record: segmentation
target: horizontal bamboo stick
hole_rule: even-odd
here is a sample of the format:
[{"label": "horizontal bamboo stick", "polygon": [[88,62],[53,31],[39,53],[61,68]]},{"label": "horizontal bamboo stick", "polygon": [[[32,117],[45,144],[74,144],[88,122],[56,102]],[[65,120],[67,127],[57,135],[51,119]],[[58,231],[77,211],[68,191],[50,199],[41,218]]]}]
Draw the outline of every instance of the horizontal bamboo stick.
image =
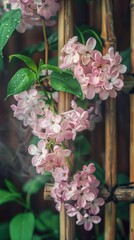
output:
[{"label": "horizontal bamboo stick", "polygon": [[[129,202],[133,202],[134,200],[134,186],[133,188],[128,186],[117,186],[116,190],[115,188],[114,196],[116,197],[117,201]],[[53,184],[49,184],[49,183],[45,185],[44,198],[46,200],[53,200],[53,198],[51,196],[51,191],[53,186],[54,185]],[[99,196],[104,198],[105,201],[107,201],[107,199],[108,199],[110,195],[109,190],[105,187],[103,187],[100,191]]]}]

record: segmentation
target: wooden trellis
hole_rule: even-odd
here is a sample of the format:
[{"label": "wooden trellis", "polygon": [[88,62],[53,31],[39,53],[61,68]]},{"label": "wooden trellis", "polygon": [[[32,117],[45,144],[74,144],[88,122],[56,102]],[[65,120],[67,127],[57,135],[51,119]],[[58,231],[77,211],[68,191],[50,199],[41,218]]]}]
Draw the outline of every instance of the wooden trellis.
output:
[{"label": "wooden trellis", "polygon": [[[106,103],[105,124],[105,154],[105,164],[106,176],[105,181],[108,188],[103,188],[99,194],[105,198],[103,199],[108,199],[110,194],[108,189],[112,189],[117,183],[117,174],[116,133],[116,100],[112,99],[108,99]],[[63,46],[73,34],[73,0],[61,0],[61,9],[59,14],[58,35],[59,45],[58,43],[59,54],[60,56],[60,51]],[[102,14],[102,29],[101,36],[104,41],[104,52],[108,51],[108,48],[112,46],[116,49],[116,38],[114,32],[113,24],[112,7],[112,0],[101,0]],[[116,203],[112,201],[105,204],[105,240],[116,240]],[[75,236],[74,225],[74,219],[68,217],[65,212],[64,206],[62,206],[62,210],[60,214],[60,240],[74,240]],[[130,95],[130,156],[130,182],[134,182],[134,95]],[[123,186],[117,186],[114,195],[118,201],[123,201],[130,202],[134,201],[134,188],[130,188]],[[59,102],[58,109],[59,113],[69,110],[72,97],[70,94],[65,93],[61,92],[59,95]],[[133,29],[134,23],[134,0],[131,0],[130,8],[131,10],[131,29],[132,69],[132,73],[134,73],[134,33]],[[130,240],[134,240],[134,204],[130,204]],[[132,87],[132,83],[134,83],[133,75],[125,75],[125,87],[128,91]],[[52,184],[47,184],[45,188],[44,197],[46,199],[51,199],[50,193]]]}]

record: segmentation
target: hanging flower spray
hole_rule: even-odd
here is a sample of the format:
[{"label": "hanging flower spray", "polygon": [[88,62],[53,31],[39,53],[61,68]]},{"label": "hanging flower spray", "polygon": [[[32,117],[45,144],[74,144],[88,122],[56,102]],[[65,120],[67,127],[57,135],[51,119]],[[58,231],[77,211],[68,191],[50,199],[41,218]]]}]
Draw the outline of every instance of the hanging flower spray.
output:
[{"label": "hanging flower spray", "polygon": [[[38,174],[42,174],[46,171],[52,174],[54,182],[51,194],[56,204],[56,210],[61,211],[61,204],[64,203],[68,217],[76,217],[76,224],[80,225],[84,224],[84,228],[88,231],[92,229],[93,225],[98,223],[102,220],[98,215],[100,208],[104,203],[103,199],[99,197],[99,188],[100,182],[94,174],[96,170],[94,164],[83,165],[82,169],[74,173],[71,158],[73,152],[66,143],[68,141],[75,141],[77,134],[85,130],[93,130],[96,122],[101,121],[101,115],[100,108],[101,100],[105,100],[109,97],[114,98],[117,96],[117,92],[121,90],[123,86],[123,75],[126,71],[126,66],[121,64],[122,59],[118,52],[114,52],[113,48],[109,49],[107,54],[103,55],[99,50],[96,50],[96,42],[95,38],[91,37],[84,43],[79,42],[77,35],[70,39],[64,46],[61,51],[59,67],[48,65],[48,41],[46,31],[46,26],[51,26],[55,24],[55,17],[60,7],[59,1],[53,0],[9,0],[10,8],[18,12],[21,8],[21,17],[16,29],[22,33],[28,28],[42,24],[44,36],[45,48],[45,63],[40,62],[38,69],[33,60],[26,56],[18,54],[10,56],[10,60],[15,57],[20,59],[26,63],[27,68],[21,69],[13,76],[8,85],[7,96],[13,95],[17,103],[10,106],[14,113],[14,117],[22,121],[25,127],[30,126],[33,135],[38,136],[38,141],[37,145],[31,144],[28,148],[29,155],[32,155],[32,163],[35,167]],[[71,103],[71,110],[58,114],[57,107],[58,96],[56,91],[64,91],[74,94],[74,99]],[[91,107],[89,103],[86,109],[84,109],[77,104],[78,97],[83,101],[87,100],[90,103],[93,98],[94,102]],[[6,0],[3,8],[8,11]],[[49,83],[50,92],[46,86],[45,83]],[[68,82],[67,87],[62,83],[66,81]]]}]

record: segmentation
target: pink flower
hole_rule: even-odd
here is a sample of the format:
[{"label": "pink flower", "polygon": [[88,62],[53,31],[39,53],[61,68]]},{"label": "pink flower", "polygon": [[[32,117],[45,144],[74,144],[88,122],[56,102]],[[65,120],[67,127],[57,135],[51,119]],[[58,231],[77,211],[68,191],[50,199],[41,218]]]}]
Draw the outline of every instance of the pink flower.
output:
[{"label": "pink flower", "polygon": [[67,44],[62,48],[60,60],[61,60],[60,68],[64,69],[66,68],[70,68],[80,84],[83,92],[84,97],[88,99],[93,99],[97,93],[102,101],[110,97],[115,98],[117,95],[117,91],[121,90],[123,86],[123,75],[126,71],[126,66],[121,64],[121,57],[118,52],[114,52],[113,48],[109,49],[107,54],[103,56],[99,51],[94,49],[97,41],[93,38],[88,39],[85,45],[79,43],[77,37],[73,37],[73,38],[69,40]]},{"label": "pink flower", "polygon": [[35,156],[32,158],[32,162],[33,166],[38,166],[42,164],[46,161],[46,158],[48,154],[48,150],[46,148],[46,142],[42,140],[41,139],[38,143],[38,147],[37,147],[33,144],[31,144],[28,148],[29,155],[30,154]]},{"label": "pink flower", "polygon": [[93,223],[96,224],[98,224],[101,220],[102,219],[98,216],[90,216],[90,215],[86,213],[83,217],[83,219],[81,220],[78,219],[76,222],[76,224],[80,225],[84,224],[84,226],[85,230],[90,231],[93,227]]},{"label": "pink flower", "polygon": [[[25,91],[18,94],[14,96],[15,100],[19,101],[18,102],[17,105],[11,105],[11,107],[14,112],[14,117],[16,117],[18,119],[23,121],[24,126],[28,126],[28,125],[32,126],[36,123],[34,121],[38,120],[36,115],[43,115],[44,113],[45,102],[40,98],[42,97],[38,94],[37,90],[33,89],[29,89],[28,91]],[[33,118],[33,122],[32,120]]]},{"label": "pink flower", "polygon": [[52,172],[52,175],[54,179],[56,182],[67,181],[68,180],[69,168],[67,167],[62,167],[64,168],[58,167],[53,171],[55,172]]},{"label": "pink flower", "polygon": [[72,152],[68,149],[64,149],[60,146],[56,145],[56,147],[55,145],[52,153],[49,153],[48,158],[47,156],[47,161],[44,166],[47,172],[48,171],[54,171],[55,168],[64,166],[65,164],[66,166],[66,157],[69,157],[71,153]]},{"label": "pink flower", "polygon": [[48,26],[52,26],[57,22],[51,18],[55,16],[56,16],[58,9],[59,11],[60,5],[57,0],[37,0],[39,1],[31,0],[9,0],[9,2],[11,5],[11,9],[21,9],[22,13],[22,18],[21,22],[17,28],[18,31],[23,32],[28,28],[30,28],[33,26],[40,26],[41,24],[41,17],[43,17],[45,21],[45,25]]},{"label": "pink flower", "polygon": [[88,202],[84,209],[88,209],[89,214],[97,215],[98,214],[100,210],[99,206],[105,205],[104,204],[104,199],[102,198],[95,198],[97,199],[93,200],[93,202]]},{"label": "pink flower", "polygon": [[42,4],[41,6],[38,6],[37,11],[38,14],[43,17],[47,20],[51,18],[53,16],[55,16],[60,7],[60,4],[55,0],[45,0]]}]

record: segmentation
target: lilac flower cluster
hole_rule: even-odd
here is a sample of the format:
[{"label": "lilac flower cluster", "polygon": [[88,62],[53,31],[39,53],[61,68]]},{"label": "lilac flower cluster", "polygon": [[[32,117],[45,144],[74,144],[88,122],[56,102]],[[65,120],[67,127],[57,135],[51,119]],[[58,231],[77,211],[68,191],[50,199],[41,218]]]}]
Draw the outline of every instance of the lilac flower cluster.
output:
[{"label": "lilac flower cluster", "polygon": [[98,197],[98,193],[99,193],[98,187],[100,182],[99,181],[94,175],[95,169],[96,171],[94,164],[92,163],[87,166],[83,166],[83,167],[82,171],[80,171],[73,176],[73,179],[70,178],[69,173],[69,169],[67,166],[61,167],[55,169],[52,174],[55,181],[54,185],[52,189],[52,193],[51,193],[53,198],[56,203],[56,209],[60,212],[62,203],[64,203],[68,217],[72,217],[76,216],[77,222],[76,220],[76,224],[80,225],[84,224],[84,228],[88,231],[92,229],[94,222],[94,224],[98,224],[101,220],[101,218],[96,214],[98,214],[100,210],[99,206],[101,206],[105,203],[103,199]]},{"label": "lilac flower cluster", "polygon": [[5,2],[5,10],[9,10],[6,7],[7,3],[11,5],[11,9],[21,9],[22,13],[22,18],[21,23],[17,26],[17,30],[24,33],[27,28],[31,28],[33,26],[40,26],[41,24],[41,19],[42,17],[45,21],[45,25],[47,26],[51,26],[55,25],[56,21],[52,18],[56,16],[58,9],[59,11],[60,6],[59,2],[56,0],[9,0]]},{"label": "lilac flower cluster", "polygon": [[23,126],[30,126],[33,134],[37,136],[39,139],[37,146],[33,144],[29,146],[28,151],[33,156],[32,163],[36,168],[37,173],[43,174],[45,170],[50,172],[54,171],[58,167],[64,167],[67,163],[67,158],[70,156],[71,152],[70,150],[65,148],[64,144],[64,140],[75,140],[77,133],[82,131],[86,129],[93,130],[96,121],[98,121],[101,117],[99,105],[100,105],[100,102],[95,105],[91,107],[86,111],[76,105],[75,101],[71,102],[72,110],[65,112],[62,114],[56,114],[50,110],[50,106],[45,104],[45,98],[35,89],[33,88],[28,90],[14,96],[17,101],[17,105],[14,104],[10,106],[14,112],[14,116],[18,119],[23,121]]},{"label": "lilac flower cluster", "polygon": [[99,95],[100,99],[104,100],[108,98],[109,96],[113,98],[117,97],[117,91],[121,90],[124,84],[123,81],[123,75],[126,71],[126,66],[121,63],[122,59],[118,52],[114,52],[114,48],[110,47],[107,54],[103,56],[100,51],[94,49],[96,45],[96,40],[92,37],[87,40],[86,45],[84,45],[78,42],[78,38],[79,37],[75,36],[68,41],[64,46],[61,51],[61,55],[60,59],[61,61],[60,68],[63,69],[69,68],[73,71],[74,75],[78,80],[81,86],[84,96],[88,99],[93,99],[96,93]]}]

